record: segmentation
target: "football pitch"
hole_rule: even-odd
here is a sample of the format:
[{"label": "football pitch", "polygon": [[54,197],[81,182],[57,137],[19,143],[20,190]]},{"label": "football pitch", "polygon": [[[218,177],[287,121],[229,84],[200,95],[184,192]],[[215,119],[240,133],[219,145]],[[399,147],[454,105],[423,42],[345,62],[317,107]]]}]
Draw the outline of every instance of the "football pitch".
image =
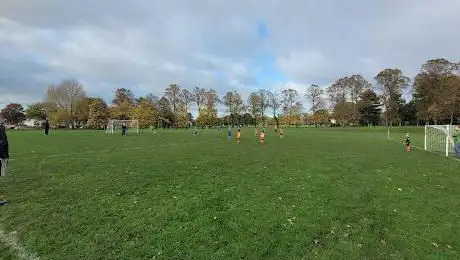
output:
[{"label": "football pitch", "polygon": [[160,130],[154,135],[149,131],[124,137],[95,131],[55,131],[46,137],[36,131],[10,131],[9,136],[12,161],[9,166],[9,175],[0,181],[0,198],[8,199],[10,204],[0,207],[0,259],[14,259],[38,256],[42,259],[352,259],[460,259],[460,161],[416,149],[408,154],[401,143],[405,132],[411,132],[414,145],[423,147],[423,129],[392,128],[390,142],[385,128],[341,129],[286,129],[284,140],[267,130],[265,145],[260,146],[252,128],[242,130],[242,144],[227,140],[226,131],[200,130],[196,137],[191,130]]}]

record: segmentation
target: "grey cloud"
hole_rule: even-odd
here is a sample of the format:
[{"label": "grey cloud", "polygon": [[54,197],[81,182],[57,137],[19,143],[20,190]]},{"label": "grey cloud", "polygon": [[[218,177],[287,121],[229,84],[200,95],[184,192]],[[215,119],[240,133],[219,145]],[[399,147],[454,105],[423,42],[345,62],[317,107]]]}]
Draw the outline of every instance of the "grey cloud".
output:
[{"label": "grey cloud", "polygon": [[28,103],[43,97],[47,86],[46,80],[35,77],[38,75],[45,75],[52,72],[49,68],[43,66],[39,63],[28,60],[14,60],[2,58],[0,56],[0,104],[4,104],[12,102],[18,102],[20,101]]},{"label": "grey cloud", "polygon": [[[460,25],[459,13],[460,1],[439,0],[435,3],[427,0],[388,1],[368,1],[298,0],[288,1],[236,0],[232,1],[212,0],[131,1],[113,0],[90,1],[30,0],[3,0],[0,6],[0,58],[17,59],[21,61],[9,64],[17,71],[29,71],[26,80],[44,86],[53,80],[58,82],[65,77],[77,78],[86,84],[90,94],[103,96],[109,100],[115,87],[135,87],[141,94],[149,92],[161,94],[168,83],[177,83],[187,86],[215,87],[222,93],[230,89],[237,89],[247,93],[253,88],[257,88],[258,82],[251,74],[250,69],[257,66],[253,60],[262,50],[274,54],[278,68],[287,75],[291,85],[300,89],[312,83],[326,85],[338,77],[356,73],[360,73],[370,79],[380,70],[386,67],[398,67],[411,76],[416,73],[422,63],[430,58],[442,56],[454,60],[460,60],[457,44],[460,36],[451,31]],[[257,37],[256,26],[259,21],[266,22],[271,37],[262,40]],[[8,87],[3,82],[3,89],[21,86],[21,82],[4,69],[1,75],[10,74]],[[0,103],[5,102],[0,95]],[[278,89],[280,84],[272,87]]]}]

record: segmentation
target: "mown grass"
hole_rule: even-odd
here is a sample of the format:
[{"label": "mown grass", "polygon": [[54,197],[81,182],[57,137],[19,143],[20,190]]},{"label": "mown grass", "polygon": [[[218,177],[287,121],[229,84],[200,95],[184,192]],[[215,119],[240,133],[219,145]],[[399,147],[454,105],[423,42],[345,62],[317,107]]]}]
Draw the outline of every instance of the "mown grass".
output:
[{"label": "mown grass", "polygon": [[[417,150],[406,154],[402,145],[388,140],[386,129],[287,129],[285,139],[277,138],[268,130],[266,144],[260,147],[252,129],[244,129],[241,144],[226,139],[225,133],[214,130],[202,131],[195,137],[191,131],[173,130],[159,131],[157,135],[108,136],[101,132],[79,131],[54,132],[46,138],[38,132],[9,132],[12,157],[9,176],[0,181],[0,195],[10,201],[10,205],[0,208],[0,227],[7,232],[16,231],[18,240],[30,251],[45,259],[324,259],[454,259],[460,258],[460,214],[460,162]],[[423,130],[395,128],[390,131],[392,139],[403,142],[404,132],[411,132],[415,144],[423,145]],[[7,247],[0,245],[3,260],[14,257]]]}]

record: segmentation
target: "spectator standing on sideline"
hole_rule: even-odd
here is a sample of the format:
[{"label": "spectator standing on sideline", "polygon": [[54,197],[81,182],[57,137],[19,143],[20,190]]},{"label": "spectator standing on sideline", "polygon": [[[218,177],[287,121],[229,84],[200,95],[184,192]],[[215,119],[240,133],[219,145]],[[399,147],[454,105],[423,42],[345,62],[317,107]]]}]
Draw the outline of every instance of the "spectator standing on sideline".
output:
[{"label": "spectator standing on sideline", "polygon": [[127,133],[127,126],[124,124],[122,124],[122,136],[125,136]]},{"label": "spectator standing on sideline", "polygon": [[[2,122],[0,122],[0,178],[6,175],[9,153],[8,141],[6,133],[6,129]],[[4,200],[0,200],[0,206],[5,205],[9,202]]]},{"label": "spectator standing on sideline", "polygon": [[8,141],[6,133],[6,129],[2,122],[1,124],[0,122],[0,176],[5,176],[6,174],[7,167],[9,155],[9,148]]},{"label": "spectator standing on sideline", "polygon": [[48,120],[48,118],[44,123],[44,131],[45,135],[48,135],[49,134],[50,124]]}]

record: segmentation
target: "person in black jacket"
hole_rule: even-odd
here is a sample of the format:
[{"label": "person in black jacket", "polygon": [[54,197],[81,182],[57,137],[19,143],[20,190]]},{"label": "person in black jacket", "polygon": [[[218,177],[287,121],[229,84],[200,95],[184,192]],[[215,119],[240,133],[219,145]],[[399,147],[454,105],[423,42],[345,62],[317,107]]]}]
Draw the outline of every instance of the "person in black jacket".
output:
[{"label": "person in black jacket", "polygon": [[[6,172],[9,155],[8,139],[7,138],[6,131],[5,127],[1,121],[0,123],[0,178],[6,175]],[[0,206],[7,205],[9,201],[4,200],[0,200]]]},{"label": "person in black jacket", "polygon": [[44,131],[45,135],[48,135],[49,133],[50,125],[48,120],[46,120],[44,124]]},{"label": "person in black jacket", "polygon": [[0,125],[0,176],[5,176],[6,174],[7,167],[9,155],[9,149],[5,126],[1,122]]},{"label": "person in black jacket", "polygon": [[127,126],[124,124],[123,123],[121,127],[122,129],[122,136],[125,136],[127,133]]}]

